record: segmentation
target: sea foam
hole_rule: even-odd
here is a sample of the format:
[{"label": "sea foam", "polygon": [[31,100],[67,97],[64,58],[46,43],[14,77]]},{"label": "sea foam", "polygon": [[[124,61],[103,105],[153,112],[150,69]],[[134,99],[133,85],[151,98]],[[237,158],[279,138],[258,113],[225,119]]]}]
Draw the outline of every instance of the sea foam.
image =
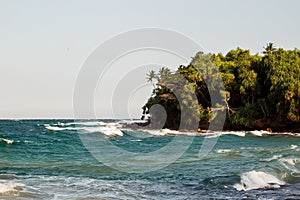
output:
[{"label": "sea foam", "polygon": [[0,195],[4,195],[8,194],[8,195],[12,192],[19,191],[17,190],[22,190],[25,185],[20,183],[15,183],[11,182],[1,183],[0,181]]},{"label": "sea foam", "polygon": [[73,127],[60,127],[52,126],[48,124],[44,124],[44,127],[48,130],[54,131],[69,130],[79,130],[77,128]]},{"label": "sea foam", "polygon": [[268,162],[275,160],[277,160],[283,156],[281,155],[274,155],[270,158],[261,159],[261,161]]},{"label": "sea foam", "polygon": [[[78,133],[95,133],[97,132],[102,133],[107,136],[110,137],[119,136],[123,136],[123,132],[117,127],[119,127],[117,123],[113,123],[95,122],[87,122],[80,125],[82,126],[70,127],[66,126],[69,125],[71,125],[71,123],[67,124],[64,124],[64,127],[60,126],[59,127],[57,126],[52,125],[52,126],[48,124],[44,124],[44,126],[47,130],[56,131],[60,131],[69,130],[78,131]],[[98,126],[93,126],[93,125],[97,125]],[[81,125],[85,125],[86,126],[83,126]]]},{"label": "sea foam", "polygon": [[85,132],[94,133],[98,132],[102,133],[106,136],[110,137],[119,136],[123,136],[123,132],[119,129],[117,127],[111,126],[106,126],[104,127],[92,127],[81,129]]},{"label": "sea foam", "polygon": [[300,159],[298,158],[284,158],[280,160],[281,162],[289,165],[294,166],[300,162]]},{"label": "sea foam", "polygon": [[295,145],[292,144],[289,148],[289,149],[294,150],[298,148],[298,147],[299,146]]},{"label": "sea foam", "polygon": [[231,131],[227,132],[222,132],[222,135],[233,135],[241,137],[245,137],[246,135],[246,133],[245,132],[237,131]]},{"label": "sea foam", "polygon": [[253,170],[254,171],[247,172],[242,174],[241,177],[241,182],[237,184],[236,183],[233,187],[240,191],[240,190],[244,190],[244,191],[256,189],[265,188],[280,188],[280,186],[285,184],[285,182],[272,175],[261,171],[257,171]]},{"label": "sea foam", "polygon": [[215,153],[229,153],[235,151],[231,149],[219,149],[215,151],[217,152]]},{"label": "sea foam", "polygon": [[1,141],[9,145],[10,145],[15,141],[7,139],[3,138],[0,138],[0,143]]}]

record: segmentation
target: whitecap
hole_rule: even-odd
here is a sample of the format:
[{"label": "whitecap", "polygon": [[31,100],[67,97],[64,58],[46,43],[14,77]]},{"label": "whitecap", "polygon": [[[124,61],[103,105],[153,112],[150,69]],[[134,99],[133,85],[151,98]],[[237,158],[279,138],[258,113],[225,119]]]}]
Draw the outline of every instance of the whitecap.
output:
[{"label": "whitecap", "polygon": [[150,134],[156,136],[164,136],[168,135],[168,133],[169,129],[163,129],[159,130],[145,130]]},{"label": "whitecap", "polygon": [[182,132],[174,130],[172,130],[165,128],[166,129],[154,130],[149,130],[148,132],[153,135],[158,136],[176,135],[182,135],[191,136],[195,136],[196,132],[195,133],[189,132]]},{"label": "whitecap", "polygon": [[215,151],[217,152],[215,153],[226,153],[233,152],[233,150],[229,149],[219,149]]},{"label": "whitecap", "polygon": [[[221,131],[223,132],[219,131],[208,131],[205,133],[200,134],[200,136],[204,136],[208,138],[214,138],[226,135],[233,135],[241,137],[245,137],[246,133],[245,132],[233,131],[223,131],[225,132]],[[199,135],[198,133],[197,135]]]},{"label": "whitecap", "polygon": [[298,147],[299,146],[295,145],[292,144],[289,148],[289,149],[294,150],[298,148]]},{"label": "whitecap", "polygon": [[285,174],[285,176],[289,176],[289,174],[293,176],[294,177],[298,177],[299,179],[300,175],[300,172],[299,167],[300,159],[298,158],[282,158],[281,160],[280,158],[280,163],[288,170]]},{"label": "whitecap", "polygon": [[143,140],[139,139],[132,139],[134,140],[129,140],[133,142],[139,142]]},{"label": "whitecap", "polygon": [[56,122],[58,123],[53,125],[60,126],[66,126],[66,124],[61,122]]},{"label": "whitecap", "polygon": [[237,184],[236,183],[233,187],[239,191],[241,190],[248,191],[246,190],[251,190],[263,188],[280,188],[280,186],[285,184],[285,182],[272,175],[261,171],[257,171],[253,170],[254,171],[247,172],[242,174],[241,177],[241,182]]},{"label": "whitecap", "polygon": [[13,144],[14,140],[4,139],[6,138],[0,138],[0,143],[2,141],[6,143],[8,145],[9,145]]},{"label": "whitecap", "polygon": [[44,124],[45,128],[48,130],[54,131],[69,130],[77,130],[80,128],[70,127],[60,127],[52,126],[48,124]]},{"label": "whitecap", "polygon": [[7,182],[1,183],[0,181],[0,194],[4,195],[6,194],[10,194],[12,192],[19,191],[17,190],[22,190],[25,185],[20,183]]},{"label": "whitecap", "polygon": [[264,135],[270,135],[271,133],[267,131],[262,130],[258,131],[259,130],[253,130],[255,131],[250,131],[249,133],[254,136],[261,137]]},{"label": "whitecap", "polygon": [[231,131],[227,132],[222,132],[222,135],[233,135],[241,137],[245,137],[246,135],[246,133],[244,132],[234,131]]},{"label": "whitecap", "polygon": [[95,133],[99,132],[104,134],[105,135],[109,137],[119,136],[123,136],[123,132],[119,129],[115,127],[111,126],[112,127],[86,127],[82,129],[84,132]]},{"label": "whitecap", "polygon": [[140,123],[148,123],[148,121],[144,120],[123,120],[119,123],[129,124]]},{"label": "whitecap", "polygon": [[271,158],[261,159],[261,161],[270,162],[270,161],[277,160],[283,156],[281,155],[273,155]]},{"label": "whitecap", "polygon": [[104,126],[108,123],[106,123],[101,121],[96,123],[99,125]]},{"label": "whitecap", "polygon": [[107,123],[100,121],[88,121],[84,122],[78,121],[78,122],[76,121],[74,122],[70,122],[65,124],[65,126],[75,125],[88,126],[99,126],[97,125],[105,126]]},{"label": "whitecap", "polygon": [[298,158],[284,158],[279,160],[281,161],[281,162],[289,165],[294,166],[298,163],[299,163],[300,159]]},{"label": "whitecap", "polygon": [[123,136],[123,132],[119,129],[117,128],[117,124],[115,123],[106,123],[105,122],[106,126],[99,126],[99,123],[98,126],[92,126],[68,127],[62,127],[52,126],[48,124],[44,124],[45,128],[48,130],[54,131],[71,130],[75,130],[80,132],[78,133],[94,133],[99,132],[109,137],[119,136]]}]

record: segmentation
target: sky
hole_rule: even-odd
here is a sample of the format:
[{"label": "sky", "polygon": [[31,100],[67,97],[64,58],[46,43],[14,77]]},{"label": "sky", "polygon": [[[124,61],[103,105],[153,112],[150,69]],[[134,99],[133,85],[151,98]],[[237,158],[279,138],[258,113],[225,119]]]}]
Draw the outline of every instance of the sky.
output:
[{"label": "sky", "polygon": [[[238,47],[250,49],[252,53],[260,53],[268,42],[273,42],[275,46],[289,49],[300,48],[300,1],[284,0],[280,1],[272,0],[260,1],[256,0],[248,1],[235,0],[221,1],[212,0],[208,1],[193,0],[187,1],[166,0],[162,1],[156,0],[149,1],[131,0],[126,1],[120,0],[101,1],[95,0],[80,1],[72,0],[61,1],[31,0],[24,1],[12,0],[0,0],[0,118],[73,118],[73,92],[77,77],[84,62],[99,45],[116,35],[130,30],[148,27],[154,27],[177,31],[191,38],[202,46],[205,52],[225,52]],[[123,108],[114,107],[114,115],[109,112],[110,107],[106,106],[104,102],[111,100],[105,96],[104,90],[97,93],[102,93],[97,99],[97,118],[126,118],[126,114]],[[132,118],[139,118],[141,114],[141,107],[146,101],[152,89],[149,85],[132,96],[130,105],[128,109]],[[122,95],[115,95],[119,97],[114,100],[114,105],[124,105]],[[181,61],[172,62],[175,68]],[[119,70],[116,66],[115,72]]]}]

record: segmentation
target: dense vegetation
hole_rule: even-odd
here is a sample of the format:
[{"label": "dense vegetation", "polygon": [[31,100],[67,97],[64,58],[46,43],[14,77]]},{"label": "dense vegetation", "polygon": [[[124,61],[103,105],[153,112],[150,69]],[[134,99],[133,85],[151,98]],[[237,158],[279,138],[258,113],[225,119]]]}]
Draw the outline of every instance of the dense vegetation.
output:
[{"label": "dense vegetation", "polygon": [[[210,121],[218,115],[218,110],[226,110],[226,119],[224,128],[233,130],[242,129],[262,129],[271,128],[276,131],[291,130],[299,130],[300,118],[300,50],[296,49],[292,50],[285,50],[281,48],[274,48],[271,42],[264,48],[263,55],[256,54],[252,56],[249,50],[238,49],[229,51],[225,56],[221,54],[206,54],[199,52],[194,56],[188,66],[180,66],[174,73],[166,67],[161,68],[158,72],[150,71],[147,75],[148,81],[153,82],[155,86],[152,95],[143,107],[143,114],[150,114],[150,119],[152,126],[160,123],[161,113],[149,108],[156,104],[160,104],[166,111],[167,117],[163,125],[165,128],[178,129],[182,115],[189,115],[184,117],[184,129],[195,129],[195,121],[196,127],[207,128]],[[212,103],[211,95],[220,101]],[[185,109],[193,110],[193,112],[181,113]]]}]

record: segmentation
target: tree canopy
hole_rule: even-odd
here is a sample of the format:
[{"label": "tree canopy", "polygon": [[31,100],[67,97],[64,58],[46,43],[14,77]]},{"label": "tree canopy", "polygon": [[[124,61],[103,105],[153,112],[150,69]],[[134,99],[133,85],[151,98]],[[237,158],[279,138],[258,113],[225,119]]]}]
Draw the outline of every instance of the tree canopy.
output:
[{"label": "tree canopy", "polygon": [[[249,50],[239,48],[229,51],[226,55],[218,54],[206,54],[202,52],[198,52],[192,59],[189,65],[186,66],[180,65],[176,71],[172,72],[169,68],[165,67],[161,68],[158,73],[151,70],[147,76],[148,81],[152,82],[156,81],[155,87],[151,96],[143,107],[144,114],[149,114],[152,105],[159,104],[164,107],[167,113],[167,119],[164,125],[165,128],[178,129],[183,109],[191,109],[195,111],[187,117],[185,129],[194,129],[194,123],[197,123],[197,127],[207,128],[210,121],[218,114],[213,110],[222,109],[226,109],[226,117],[225,128],[230,129],[249,129],[270,127],[276,130],[285,129],[288,127],[294,127],[299,128],[300,120],[300,52],[298,49],[290,50],[285,50],[281,48],[274,48],[273,43],[269,43],[264,48],[263,55],[256,54],[252,55]],[[211,99],[211,95],[218,95],[226,104],[216,102],[213,106]],[[150,113],[150,119],[152,122],[159,121],[159,116],[155,116],[155,113]],[[196,102],[192,97],[192,92],[196,97]]]}]

